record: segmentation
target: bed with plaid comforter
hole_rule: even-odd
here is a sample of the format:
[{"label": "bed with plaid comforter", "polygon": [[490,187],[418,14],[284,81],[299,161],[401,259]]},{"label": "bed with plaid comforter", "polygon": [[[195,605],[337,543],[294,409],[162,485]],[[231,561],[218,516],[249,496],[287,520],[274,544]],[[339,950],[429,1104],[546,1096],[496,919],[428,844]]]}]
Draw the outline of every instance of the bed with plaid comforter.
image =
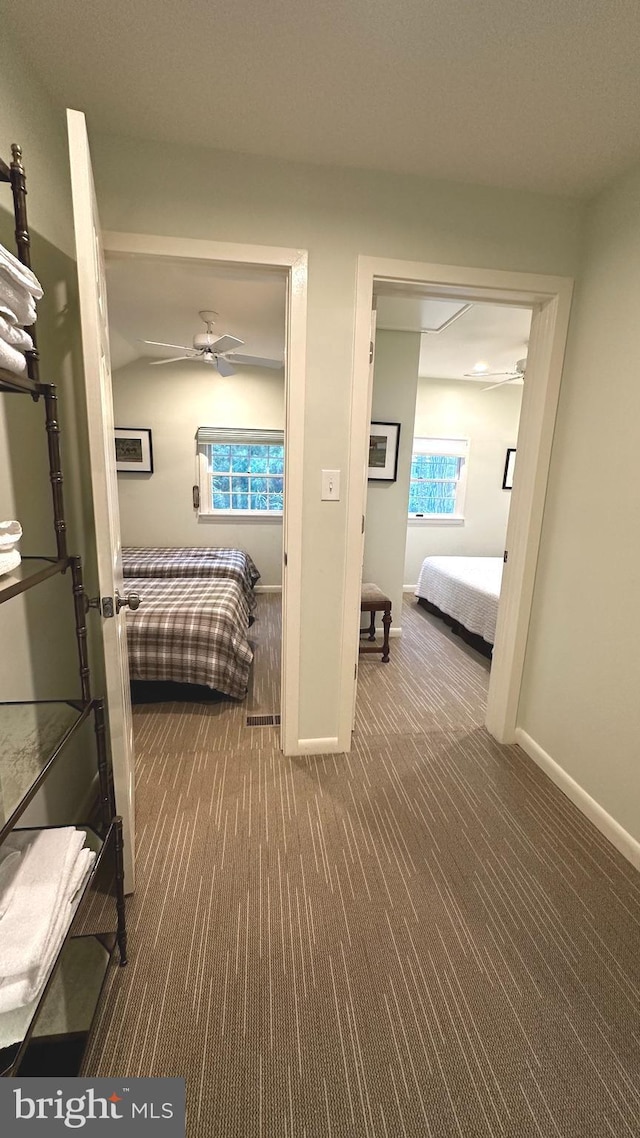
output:
[{"label": "bed with plaid comforter", "polygon": [[245,591],[251,607],[255,608],[254,586],[261,576],[249,554],[241,549],[226,547],[122,547],[123,572],[125,577],[170,579],[177,578],[215,578],[235,580]]},{"label": "bed with plaid comforter", "polygon": [[126,621],[130,675],[131,680],[166,681],[204,685],[238,700],[246,695],[253,654],[247,638],[250,607],[244,588],[235,580],[210,578],[168,579],[135,578],[127,580],[127,590],[141,594],[140,609],[126,612]]}]

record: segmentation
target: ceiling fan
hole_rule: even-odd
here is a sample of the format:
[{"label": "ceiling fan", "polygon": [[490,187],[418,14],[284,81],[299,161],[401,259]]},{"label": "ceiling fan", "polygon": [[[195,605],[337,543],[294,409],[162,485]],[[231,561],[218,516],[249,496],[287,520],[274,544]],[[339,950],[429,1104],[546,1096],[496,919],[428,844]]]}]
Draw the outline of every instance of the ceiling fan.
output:
[{"label": "ceiling fan", "polygon": [[180,349],[184,354],[177,357],[150,361],[152,366],[164,365],[183,360],[196,360],[216,367],[219,374],[224,377],[232,376],[236,373],[233,364],[277,368],[283,367],[282,360],[240,354],[233,350],[244,345],[244,341],[234,336],[226,334],[219,336],[212,331],[217,313],[212,310],[201,310],[199,314],[207,329],[205,333],[198,333],[194,335],[192,347],[145,340],[141,341],[149,345]]},{"label": "ceiling fan", "polygon": [[476,370],[469,373],[464,373],[467,378],[496,378],[502,376],[506,377],[482,389],[484,391],[488,391],[518,379],[523,379],[525,375],[527,361],[526,357],[517,361],[513,370],[506,372],[491,372]]}]

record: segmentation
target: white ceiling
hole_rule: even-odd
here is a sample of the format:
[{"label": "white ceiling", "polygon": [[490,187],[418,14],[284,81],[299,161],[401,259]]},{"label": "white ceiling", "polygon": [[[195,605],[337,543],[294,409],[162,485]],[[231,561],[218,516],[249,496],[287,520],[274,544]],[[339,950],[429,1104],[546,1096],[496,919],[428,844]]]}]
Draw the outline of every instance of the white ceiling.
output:
[{"label": "white ceiling", "polygon": [[[422,334],[419,364],[419,375],[424,378],[467,379],[471,382],[491,383],[482,375],[469,378],[463,373],[471,371],[479,361],[487,362],[488,371],[512,371],[517,360],[526,358],[531,318],[531,309],[484,304],[474,304],[440,332]],[[419,331],[425,326],[425,306],[428,318],[433,318],[435,307],[440,303],[449,307],[443,309],[443,316],[451,309],[451,301],[441,302],[430,299],[389,297],[379,296],[377,300],[377,328],[382,329]]]},{"label": "white ceiling", "polygon": [[458,4],[447,0],[308,0],[184,0],[171,4],[150,0],[70,0],[3,0],[3,27],[14,32],[31,64],[58,102],[87,111],[91,130],[316,162],[414,173],[440,178],[565,193],[590,194],[640,157],[640,4],[635,0],[479,0]]},{"label": "white ceiling", "polygon": [[220,266],[204,262],[138,257],[116,257],[109,254],[106,265],[112,362],[113,369],[121,367],[139,357],[170,358],[180,354],[174,350],[151,347],[140,342],[147,339],[191,347],[194,334],[207,331],[198,314],[199,310],[212,309],[219,312],[214,329],[217,334],[230,333],[245,341],[245,346],[237,350],[244,354],[283,359],[285,334],[285,281],[283,276],[272,272]]}]

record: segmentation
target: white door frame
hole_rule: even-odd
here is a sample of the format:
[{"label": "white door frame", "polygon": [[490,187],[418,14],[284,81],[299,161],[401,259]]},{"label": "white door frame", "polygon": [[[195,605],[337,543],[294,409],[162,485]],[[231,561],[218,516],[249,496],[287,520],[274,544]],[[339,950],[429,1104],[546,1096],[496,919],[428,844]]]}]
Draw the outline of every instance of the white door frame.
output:
[{"label": "white door frame", "polygon": [[299,754],[299,677],[301,606],[303,478],[306,347],[308,258],[306,250],[194,239],[113,232],[103,232],[104,253],[211,261],[221,264],[279,270],[287,279],[285,375],[285,413],[286,465],[283,534],[281,746],[286,755]]},{"label": "white door frame", "polygon": [[367,460],[370,391],[369,362],[370,321],[375,285],[385,283],[385,292],[392,290],[404,295],[416,294],[532,307],[534,311],[517,445],[518,458],[507,533],[508,566],[504,574],[487,704],[486,727],[500,743],[514,742],[550,458],[574,282],[569,278],[497,270],[432,264],[365,256],[358,257],[348,480],[346,564],[344,598],[340,725],[341,749],[350,750],[354,679],[353,663],[359,633],[361,569],[361,531],[365,505],[362,472]]}]

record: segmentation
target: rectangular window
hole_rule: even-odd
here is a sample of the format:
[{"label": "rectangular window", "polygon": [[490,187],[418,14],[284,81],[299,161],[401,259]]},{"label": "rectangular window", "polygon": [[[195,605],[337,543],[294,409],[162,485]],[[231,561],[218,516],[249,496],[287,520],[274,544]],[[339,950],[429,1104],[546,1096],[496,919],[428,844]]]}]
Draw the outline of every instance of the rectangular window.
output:
[{"label": "rectangular window", "polygon": [[463,516],[468,450],[468,439],[416,437],[413,443],[408,514],[410,518],[447,521],[463,521]]},{"label": "rectangular window", "polygon": [[282,515],[284,500],[284,436],[282,431],[242,430],[226,430],[214,428],[199,428],[197,434],[200,498],[199,514]]}]

